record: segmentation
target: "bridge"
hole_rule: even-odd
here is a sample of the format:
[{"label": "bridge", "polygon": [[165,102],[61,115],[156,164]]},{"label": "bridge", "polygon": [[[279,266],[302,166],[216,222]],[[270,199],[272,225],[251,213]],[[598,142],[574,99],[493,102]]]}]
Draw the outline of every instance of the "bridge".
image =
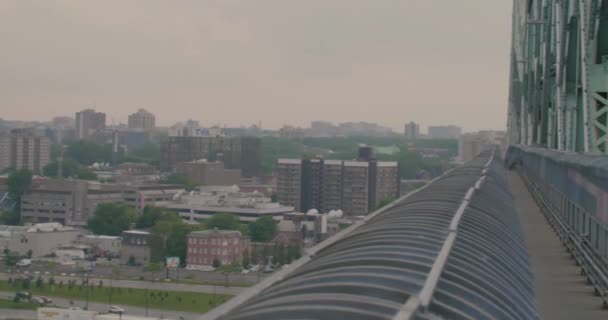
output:
[{"label": "bridge", "polygon": [[608,106],[608,0],[514,0],[513,30],[508,118],[508,150],[496,148],[484,151],[473,160],[444,174],[422,188],[400,198],[306,252],[300,259],[202,317],[206,319],[535,319],[608,319],[608,278]]}]

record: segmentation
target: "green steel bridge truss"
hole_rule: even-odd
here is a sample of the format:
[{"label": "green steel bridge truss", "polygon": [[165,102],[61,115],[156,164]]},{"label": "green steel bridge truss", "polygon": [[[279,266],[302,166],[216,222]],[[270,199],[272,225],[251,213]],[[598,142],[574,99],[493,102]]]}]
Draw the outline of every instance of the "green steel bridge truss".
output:
[{"label": "green steel bridge truss", "polygon": [[560,150],[600,154],[608,154],[608,0],[514,0],[508,126],[510,143],[539,146]]}]

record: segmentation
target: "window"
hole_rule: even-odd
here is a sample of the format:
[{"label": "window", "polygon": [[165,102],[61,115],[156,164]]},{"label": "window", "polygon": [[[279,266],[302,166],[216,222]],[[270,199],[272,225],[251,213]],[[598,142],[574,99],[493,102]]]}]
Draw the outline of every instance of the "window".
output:
[{"label": "window", "polygon": [[234,239],[233,240],[233,244],[237,244],[238,243],[238,239],[236,238]]}]

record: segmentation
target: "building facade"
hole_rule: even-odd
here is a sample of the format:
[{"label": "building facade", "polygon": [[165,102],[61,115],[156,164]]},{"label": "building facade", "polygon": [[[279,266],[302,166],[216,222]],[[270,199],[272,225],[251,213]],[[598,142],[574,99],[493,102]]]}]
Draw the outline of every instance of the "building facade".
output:
[{"label": "building facade", "polygon": [[201,136],[177,136],[175,137],[169,137],[161,143],[161,170],[169,171],[175,168],[179,162],[180,163],[204,159],[211,161],[222,161],[227,169],[242,169],[242,175],[247,177],[259,174],[261,159],[261,139],[253,137],[235,137],[213,136],[199,137]]},{"label": "building facade", "polygon": [[139,213],[142,213],[145,207],[149,205],[154,206],[161,202],[171,201],[177,194],[185,191],[182,185],[154,184],[137,184],[135,185],[126,185],[123,189],[123,197],[124,203],[133,208]]},{"label": "building facade", "polygon": [[410,122],[404,125],[404,134],[406,139],[410,140],[414,140],[419,138],[420,134],[419,125],[414,122]]},{"label": "building facade", "polygon": [[8,168],[21,169],[27,169],[37,174],[41,174],[43,169],[50,161],[50,138],[37,134],[34,130],[26,129],[14,129],[9,134],[0,134],[0,171]]},{"label": "building facade", "polygon": [[277,166],[277,198],[279,203],[295,207],[297,211],[304,212],[315,209],[325,213],[334,210],[343,210],[346,215],[361,215],[373,211],[382,203],[397,198],[400,194],[400,177],[399,166],[397,162],[376,161],[372,150],[363,146],[360,150],[360,159],[351,161],[315,159],[279,159]]},{"label": "building facade", "polygon": [[201,222],[211,217],[217,213],[229,213],[238,217],[241,222],[248,223],[253,222],[258,218],[263,216],[278,217],[285,213],[293,212],[294,208],[290,206],[280,205],[279,203],[273,202],[271,198],[261,193],[253,192],[241,192],[237,186],[201,186],[197,190],[190,193],[183,193],[177,196],[171,201],[156,203],[156,206],[178,213],[182,218],[191,221],[192,223]]},{"label": "building facade", "polygon": [[187,240],[187,267],[192,268],[213,266],[215,259],[223,265],[229,264],[235,262],[241,264],[243,259],[243,253],[250,250],[250,239],[244,236],[238,231],[218,230],[214,230],[196,231],[189,234]]},{"label": "building facade", "polygon": [[80,238],[79,241],[80,242],[87,245],[91,247],[92,253],[96,256],[111,257],[115,257],[119,256],[122,244],[122,238],[118,236],[96,235],[87,235]]},{"label": "building facade", "polygon": [[86,109],[76,113],[75,119],[75,123],[77,139],[83,140],[87,140],[98,130],[105,129],[106,125],[106,113],[96,112],[92,109]]},{"label": "building facade", "polygon": [[122,232],[122,241],[120,251],[120,255],[121,263],[126,264],[144,265],[150,262],[151,256],[150,242],[151,238],[151,232],[139,230],[128,230]]},{"label": "building facade", "polygon": [[38,181],[21,197],[21,215],[23,220],[31,220],[38,223],[51,222],[58,222],[65,225],[72,226],[86,226],[88,218],[92,216],[98,204],[107,203],[124,202],[123,189],[120,185],[104,184],[83,180],[75,180],[48,179]]},{"label": "building facade", "polygon": [[231,170],[225,169],[224,163],[217,161],[211,162],[203,160],[193,161],[176,164],[176,172],[182,175],[191,183],[202,185],[229,185],[238,185],[241,180],[241,170]]},{"label": "building facade", "polygon": [[342,196],[342,205],[341,209],[348,215],[363,215],[369,213],[370,203],[370,189],[374,188],[370,184],[370,163],[361,161],[344,161],[343,173]]},{"label": "building facade", "polygon": [[0,226],[0,250],[5,249],[23,256],[30,256],[33,258],[40,258],[52,254],[58,249],[62,247],[68,246],[75,242],[81,234],[81,230],[75,229],[70,227],[66,227],[58,223],[40,223],[29,227],[7,226]]},{"label": "building facade", "polygon": [[276,171],[277,175],[277,198],[279,203],[285,205],[294,207],[296,211],[302,211],[302,193],[303,171],[303,163],[301,159],[278,159]]},{"label": "building facade", "polygon": [[155,128],[155,116],[151,113],[144,109],[140,109],[136,112],[128,116],[128,128],[132,129],[151,130]]}]

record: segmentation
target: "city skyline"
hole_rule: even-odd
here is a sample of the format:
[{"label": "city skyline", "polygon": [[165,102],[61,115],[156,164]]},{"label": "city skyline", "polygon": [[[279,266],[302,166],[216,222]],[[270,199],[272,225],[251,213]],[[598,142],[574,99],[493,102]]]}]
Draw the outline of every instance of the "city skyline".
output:
[{"label": "city skyline", "polygon": [[433,3],[426,1],[387,1],[380,4],[366,1],[322,1],[290,2],[266,0],[257,2],[215,1],[186,2],[182,6],[149,0],[144,7],[138,2],[108,2],[92,4],[71,1],[41,2],[6,1],[0,4],[0,29],[21,31],[1,34],[0,70],[0,118],[12,120],[45,120],[57,115],[71,115],[85,108],[93,107],[108,114],[108,122],[126,122],[128,114],[142,107],[157,115],[160,127],[190,118],[200,120],[202,125],[223,124],[231,126],[261,121],[265,128],[278,128],[284,125],[304,126],[316,119],[341,122],[365,120],[386,125],[396,130],[412,120],[425,125],[452,124],[462,126],[467,131],[483,129],[503,129],[506,125],[506,101],[508,86],[510,3],[489,3],[478,0],[465,3]]}]

